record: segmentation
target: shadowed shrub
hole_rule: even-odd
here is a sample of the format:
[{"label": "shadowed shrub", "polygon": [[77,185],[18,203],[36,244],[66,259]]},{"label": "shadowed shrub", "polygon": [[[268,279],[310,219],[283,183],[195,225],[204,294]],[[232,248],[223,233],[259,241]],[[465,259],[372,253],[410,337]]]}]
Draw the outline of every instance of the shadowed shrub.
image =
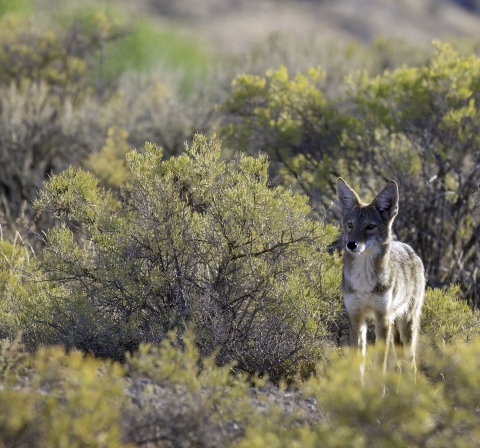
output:
[{"label": "shadowed shrub", "polygon": [[267,72],[266,76],[239,75],[233,83],[230,97],[224,104],[224,110],[231,114],[223,132],[230,146],[253,153],[263,151],[270,155],[280,182],[292,185],[310,196],[313,207],[323,216],[326,210],[332,210],[332,220],[339,217],[331,205],[334,199],[335,178],[344,176],[369,199],[388,179],[396,179],[400,189],[400,213],[393,226],[400,239],[411,245],[423,260],[429,285],[436,288],[459,282],[462,295],[477,304],[480,292],[477,284],[479,223],[474,219],[475,199],[472,194],[480,181],[478,138],[480,128],[479,113],[476,106],[480,93],[478,79],[480,60],[473,54],[462,56],[449,45],[437,43],[436,53],[429,63],[416,67],[401,67],[374,77],[363,71],[350,74],[345,85],[346,94],[330,99],[327,94],[326,74],[319,68],[311,68],[307,74],[290,75],[285,67]]},{"label": "shadowed shrub", "polygon": [[339,261],[326,253],[326,248],[336,235],[336,228],[308,218],[307,198],[282,187],[271,188],[268,184],[268,163],[264,157],[254,158],[242,155],[229,162],[220,161],[220,141],[197,135],[183,155],[163,161],[161,150],[148,143],[141,154],[135,151],[127,154],[128,180],[119,201],[100,189],[94,176],[73,168],[49,180],[40,194],[37,206],[57,217],[67,217],[67,223],[48,232],[45,251],[39,263],[47,281],[60,286],[64,292],[51,325],[58,329],[56,341],[104,356],[122,359],[126,350],[135,350],[141,341],[158,342],[173,328],[184,328],[187,322],[195,323],[196,338],[203,355],[209,355],[218,346],[217,360],[222,364],[237,361],[238,367],[251,373],[264,372],[274,378],[295,373],[301,366],[308,371],[322,351],[321,341],[328,338],[327,325],[332,322],[339,307]]}]

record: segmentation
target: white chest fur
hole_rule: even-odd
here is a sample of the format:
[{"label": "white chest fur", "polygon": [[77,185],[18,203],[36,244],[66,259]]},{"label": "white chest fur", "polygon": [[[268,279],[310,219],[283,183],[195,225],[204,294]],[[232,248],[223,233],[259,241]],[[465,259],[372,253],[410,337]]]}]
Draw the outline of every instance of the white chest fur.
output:
[{"label": "white chest fur", "polygon": [[344,300],[347,311],[350,315],[363,315],[361,316],[375,319],[375,312],[385,313],[389,307],[392,301],[391,290],[385,294],[381,295],[373,295],[370,293],[361,293],[357,292],[353,294],[344,294]]},{"label": "white chest fur", "polygon": [[345,276],[349,284],[355,291],[362,292],[372,292],[377,284],[384,281],[385,277],[382,272],[378,272],[375,261],[377,257],[367,254],[358,254],[353,259],[352,263],[345,267]]},{"label": "white chest fur", "polygon": [[374,312],[377,311],[383,313],[389,310],[392,316],[403,314],[408,308],[408,300],[405,300],[405,291],[397,288],[396,295],[394,291],[389,264],[380,262],[378,258],[378,254],[357,254],[344,265],[344,271],[345,281],[349,284],[348,292],[344,290],[344,299],[347,310],[350,314],[359,312],[366,317],[374,317]]}]

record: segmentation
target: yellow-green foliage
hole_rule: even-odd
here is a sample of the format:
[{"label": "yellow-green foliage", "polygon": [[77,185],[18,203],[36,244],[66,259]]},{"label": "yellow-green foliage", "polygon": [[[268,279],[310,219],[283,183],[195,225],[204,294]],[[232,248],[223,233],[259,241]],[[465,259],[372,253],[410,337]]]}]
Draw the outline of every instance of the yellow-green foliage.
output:
[{"label": "yellow-green foliage", "polygon": [[74,221],[72,228],[59,227],[49,232],[46,250],[42,259],[42,267],[48,279],[66,288],[53,325],[59,329],[59,339],[70,345],[92,350],[98,354],[123,358],[124,351],[136,348],[141,341],[158,341],[172,328],[194,322],[203,354],[209,354],[219,345],[218,359],[223,363],[234,361],[251,373],[262,371],[276,377],[296,370],[300,364],[312,366],[322,349],[320,341],[327,337],[327,327],[340,307],[339,292],[340,260],[326,254],[326,248],[337,234],[337,229],[309,218],[308,198],[281,187],[270,187],[268,177],[268,162],[264,156],[254,158],[241,154],[232,161],[222,161],[220,141],[198,135],[182,155],[164,161],[162,151],[153,144],[146,144],[143,154],[134,150],[127,155],[128,180],[119,203],[97,187],[97,181],[91,174],[72,168],[51,179],[40,194],[37,206],[60,217],[65,216]]},{"label": "yellow-green foliage", "polygon": [[[246,438],[237,445],[243,448],[268,446],[276,448],[285,447],[366,447],[377,446],[400,447],[458,447],[475,445],[480,435],[478,415],[475,410],[479,399],[479,358],[477,354],[480,346],[478,342],[471,344],[460,343],[445,347],[445,351],[425,350],[421,359],[425,369],[414,376],[407,368],[402,372],[390,371],[383,375],[381,367],[367,366],[363,387],[359,375],[360,358],[350,355],[334,360],[328,366],[325,376],[312,379],[301,387],[306,397],[315,397],[324,414],[321,422],[313,426],[304,425],[295,429],[283,429],[280,421],[269,416],[248,427]],[[371,350],[367,359],[374,359],[375,355]]]},{"label": "yellow-green foliage", "polygon": [[60,217],[65,215],[80,222],[93,223],[96,219],[101,202],[101,192],[99,188],[97,179],[92,175],[74,167],[69,167],[63,177],[53,176],[49,182],[49,191],[43,190],[39,192],[39,199],[36,201],[43,206],[45,210],[55,212],[55,217]]},{"label": "yellow-green foliage", "polygon": [[[479,115],[475,106],[480,87],[478,76],[480,69],[480,60],[473,54],[462,56],[449,45],[436,42],[437,50],[435,57],[428,65],[417,67],[403,67],[370,79],[365,73],[352,75],[349,80],[357,103],[363,110],[367,110],[387,129],[406,131],[406,121],[420,122],[426,118],[426,123],[421,125],[430,128],[432,120],[439,128],[439,134],[445,139],[437,142],[439,152],[445,157],[463,157],[465,153],[454,153],[449,146],[453,144],[462,147],[462,143],[471,142],[471,130],[478,125]],[[432,115],[427,118],[423,116],[427,111]],[[438,107],[442,104],[448,107],[442,110]]]},{"label": "yellow-green foliage", "polygon": [[[35,256],[31,248],[23,243],[18,235],[13,243],[0,239],[0,336],[14,338],[22,331],[26,343],[33,346],[43,342],[51,332],[43,326],[45,322],[51,319],[52,301],[46,289],[41,288],[38,282],[39,278],[33,273],[35,264]],[[49,294],[54,295],[54,291],[50,289]],[[39,327],[43,329],[38,332]]]},{"label": "yellow-green foliage", "polygon": [[98,70],[93,70],[98,60],[96,53],[105,41],[118,37],[120,24],[113,23],[116,19],[101,13],[93,13],[91,18],[58,25],[53,19],[47,23],[38,17],[27,18],[8,13],[0,17],[0,154],[1,200],[0,211],[12,227],[19,216],[32,217],[31,203],[43,182],[52,171],[57,171],[101,148],[112,120],[108,102],[95,95],[98,85]]},{"label": "yellow-green foliage", "polygon": [[[13,82],[19,85],[25,81],[34,82],[44,81],[49,87],[54,87],[57,93],[69,95],[75,98],[88,87],[92,80],[89,73],[93,65],[92,55],[100,45],[116,37],[125,25],[120,21],[118,17],[101,11],[91,13],[91,17],[85,17],[83,22],[63,29],[52,22],[48,26],[33,18],[27,18],[14,14],[6,14],[0,18],[0,84],[8,85]],[[74,44],[81,39],[83,44]]]},{"label": "yellow-green foliage", "polygon": [[[275,71],[268,70],[265,78],[251,75],[239,75],[232,83],[232,91],[230,97],[223,105],[224,110],[242,117],[242,121],[223,127],[223,135],[240,150],[255,150],[260,148],[285,165],[281,172],[286,183],[297,183],[304,192],[309,192],[313,186],[325,186],[331,165],[331,160],[313,157],[312,151],[321,144],[326,156],[334,157],[327,147],[333,143],[342,145],[347,135],[346,130],[352,127],[352,120],[346,115],[338,114],[333,105],[327,101],[323,92],[325,74],[320,67],[310,69],[307,75],[297,74],[291,78],[285,66]],[[290,150],[304,143],[306,126],[313,126],[320,131],[317,142],[309,142],[308,146],[299,154]],[[319,181],[319,185],[312,182]]]},{"label": "yellow-green foliage", "polygon": [[[177,334],[173,334],[158,347],[144,346],[127,361],[128,378],[124,378],[124,369],[117,364],[93,359],[74,351],[67,356],[61,348],[42,349],[35,355],[26,354],[20,346],[3,342],[0,347],[0,402],[9,412],[0,413],[0,443],[7,446],[127,446],[129,442],[149,440],[154,444],[174,436],[177,443],[217,444],[244,447],[362,447],[378,446],[411,447],[453,447],[474,446],[480,435],[478,414],[480,361],[477,354],[480,349],[479,340],[469,344],[460,343],[423,347],[416,376],[405,364],[401,370],[383,373],[380,365],[374,366],[375,349],[369,350],[363,386],[360,379],[360,357],[350,352],[332,357],[322,369],[323,375],[296,384],[297,392],[285,391],[287,402],[300,393],[322,412],[319,421],[304,415],[280,412],[273,400],[260,398],[261,390],[252,389],[246,377],[233,375],[230,366],[217,367],[212,359],[201,359],[191,334],[185,337],[183,349],[177,342]],[[134,393],[134,405],[124,394],[125,388],[137,379],[148,386]],[[240,426],[244,430],[229,435],[222,432],[233,425]],[[204,417],[198,421],[206,427],[195,426],[199,413]],[[175,413],[180,407],[184,412],[180,415]],[[199,433],[189,434],[195,428]]]},{"label": "yellow-green foliage", "polygon": [[218,367],[214,356],[202,358],[196,345],[192,330],[188,331],[183,337],[180,345],[177,338],[178,333],[172,332],[159,346],[141,345],[134,355],[127,358],[128,372],[132,375],[140,375],[154,380],[159,384],[173,384],[187,389],[200,407],[200,411],[207,416],[210,424],[217,424],[234,421],[243,426],[248,422],[253,422],[259,413],[257,409],[252,408],[248,400],[248,393],[252,387],[260,387],[266,384],[266,379],[235,372],[233,364]]},{"label": "yellow-green foliage", "polygon": [[268,377],[262,378],[256,375],[250,376],[237,370],[234,362],[223,366],[218,366],[215,360],[215,353],[208,357],[202,357],[195,341],[193,328],[187,330],[180,341],[178,331],[172,331],[157,347],[150,344],[142,344],[137,352],[127,356],[127,364],[129,372],[146,376],[160,383],[168,382],[185,386],[194,392],[203,389],[210,389],[210,393],[215,389],[221,389],[222,394],[231,388],[229,394],[231,398],[239,398],[244,396],[250,387],[261,387],[265,385]]},{"label": "yellow-green foliage", "polygon": [[[157,37],[162,35],[177,49],[182,46],[182,39],[175,31],[155,30],[156,25],[140,20],[132,24],[134,29],[128,29],[123,15],[110,8],[73,7],[72,2],[66,2],[74,9],[70,10],[62,4],[54,15],[40,14],[30,17],[7,14],[0,16],[0,158],[2,162],[0,166],[0,212],[12,227],[19,217],[33,218],[33,212],[30,205],[43,183],[52,172],[60,172],[70,165],[87,166],[107,185],[116,186],[125,181],[124,156],[129,149],[143,146],[146,140],[162,144],[168,155],[182,151],[185,140],[190,141],[195,131],[209,130],[215,99],[208,100],[206,93],[210,88],[202,83],[198,90],[186,96],[182,88],[184,78],[178,70],[173,76],[166,68],[150,77],[124,75],[124,70],[145,67],[145,62],[156,66],[161,55],[165,53],[165,46],[159,45]],[[196,64],[183,52],[177,64]],[[197,42],[189,56],[201,51]],[[153,82],[144,83],[147,78],[155,78]],[[194,75],[192,66],[188,83]],[[155,56],[149,51],[155,48]]]},{"label": "yellow-green foliage", "polygon": [[[0,446],[52,447],[128,447],[145,440],[157,444],[174,434],[176,444],[187,446],[191,443],[198,443],[204,446],[223,446],[234,437],[222,432],[222,425],[241,425],[243,429],[259,415],[259,410],[248,402],[248,393],[254,381],[245,375],[233,375],[231,366],[217,367],[213,358],[201,359],[191,334],[185,336],[182,348],[175,343],[176,335],[172,333],[169,339],[156,348],[149,345],[141,346],[137,354],[128,358],[127,368],[130,378],[124,378],[125,369],[118,364],[107,361],[99,361],[75,351],[67,354],[60,348],[41,349],[34,355],[26,353],[16,340],[13,344],[0,341],[0,405],[9,411],[0,414]],[[131,387],[138,378],[141,384],[149,384],[144,390]],[[132,402],[125,393],[128,386],[133,397]],[[257,378],[255,382],[257,386],[266,383]],[[155,392],[156,386],[169,393]],[[198,418],[204,427],[195,426]]]},{"label": "yellow-green foliage", "polygon": [[126,167],[126,155],[131,149],[127,142],[128,132],[118,127],[111,127],[108,131],[108,135],[105,144],[99,152],[90,155],[85,162],[85,167],[94,173],[98,179],[102,181],[106,186],[113,187],[117,187],[123,185],[128,177],[128,171]]},{"label": "yellow-green foliage", "polygon": [[[410,143],[421,129],[430,129],[434,123],[443,139],[434,140],[442,157],[463,158],[466,150],[460,143],[475,140],[472,126],[477,127],[479,120],[476,108],[476,97],[480,91],[478,80],[480,61],[474,54],[461,56],[448,44],[435,43],[437,50],[435,56],[428,64],[416,67],[402,67],[371,78],[366,71],[351,73],[346,81],[349,89],[345,98],[353,101],[355,107],[346,108],[341,98],[326,100],[324,73],[319,67],[310,69],[306,75],[298,74],[290,76],[285,67],[267,71],[266,76],[240,75],[232,82],[231,95],[223,105],[224,110],[242,118],[223,127],[223,133],[237,147],[244,149],[259,147],[284,164],[288,172],[306,182],[305,189],[324,188],[329,182],[324,178],[340,167],[349,175],[358,175],[359,170],[367,171],[376,167],[363,163],[363,151],[389,150],[397,153],[388,160],[411,174],[418,174],[422,160],[417,148],[406,148],[402,139]],[[415,130],[407,128],[412,121],[419,127]],[[451,148],[459,145],[463,147],[459,153]],[[384,169],[393,170],[385,164]]]},{"label": "yellow-green foliage", "polygon": [[18,321],[20,315],[19,311],[23,306],[23,301],[27,300],[32,294],[26,287],[26,282],[22,281],[22,276],[26,275],[25,270],[28,266],[29,262],[29,258],[33,255],[28,248],[19,243],[13,244],[0,239],[0,312],[1,332],[8,335],[15,334],[19,331],[21,327]]},{"label": "yellow-green foliage", "polygon": [[435,53],[428,63],[413,67],[403,66],[371,77],[366,71],[353,72],[346,80],[344,95],[329,99],[323,72],[314,68],[306,74],[290,75],[284,67],[276,71],[267,71],[266,76],[240,75],[233,81],[230,97],[223,103],[223,110],[229,113],[223,132],[230,146],[255,153],[265,151],[275,162],[276,173],[282,181],[308,194],[316,211],[332,210],[334,219],[335,180],[339,175],[347,177],[352,184],[361,188],[363,198],[382,188],[386,180],[395,179],[400,187],[400,212],[393,227],[400,239],[412,245],[424,262],[429,280],[434,284],[460,283],[462,292],[470,298],[479,298],[476,276],[479,266],[475,255],[480,233],[480,225],[472,220],[476,205],[472,193],[480,182],[480,154],[477,150],[480,132],[480,115],[478,108],[480,97],[480,59],[474,54],[462,55],[449,44],[435,43]]},{"label": "yellow-green foliage", "polygon": [[457,342],[468,342],[472,340],[478,340],[480,333],[480,317],[477,309],[472,311],[467,302],[457,297],[459,286],[451,286],[446,292],[439,289],[427,289],[422,314],[421,331],[438,342],[442,341],[448,343]]},{"label": "yellow-green foliage", "polygon": [[[123,397],[122,383],[123,371],[120,365],[106,362],[99,362],[78,352],[73,352],[66,355],[63,348],[40,349],[36,355],[20,357],[5,342],[1,348],[2,389],[0,391],[0,405],[5,411],[0,414],[0,442],[1,446],[70,447],[114,447],[125,446],[120,443],[120,414]],[[12,368],[5,370],[5,364],[15,362]]]},{"label": "yellow-green foliage", "polygon": [[[201,358],[198,348],[195,344],[194,332],[190,330],[183,334],[180,345],[178,338],[178,332],[172,331],[157,347],[150,344],[141,345],[136,353],[127,357],[127,364],[132,372],[141,374],[160,382],[170,382],[187,386],[190,389],[196,391],[203,387],[211,387],[215,386],[224,387],[236,384],[236,392],[243,387],[248,387],[245,375],[233,375],[234,363],[218,367],[213,356]],[[253,378],[248,380],[253,384]],[[262,381],[257,379],[258,383],[262,384]]]}]

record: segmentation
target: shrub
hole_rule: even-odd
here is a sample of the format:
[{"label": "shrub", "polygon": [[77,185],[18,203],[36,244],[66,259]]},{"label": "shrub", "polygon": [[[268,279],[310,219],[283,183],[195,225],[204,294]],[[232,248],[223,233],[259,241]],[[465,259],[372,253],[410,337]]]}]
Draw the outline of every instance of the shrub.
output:
[{"label": "shrub", "polygon": [[31,217],[30,209],[25,205],[36,193],[49,173],[58,163],[59,156],[69,158],[68,154],[61,154],[62,147],[59,143],[59,138],[62,134],[62,124],[59,118],[62,109],[49,95],[47,86],[27,83],[20,88],[13,85],[7,88],[0,88],[0,187],[1,209],[2,213],[11,226],[24,213]]},{"label": "shrub", "polygon": [[[121,381],[123,376],[122,368],[117,364],[96,361],[91,358],[85,359],[81,353],[75,351],[66,356],[62,348],[41,349],[34,357],[20,357],[5,342],[1,348],[0,368],[2,383],[0,394],[0,402],[3,408],[9,410],[0,416],[0,445],[5,446],[20,446],[45,447],[49,446],[96,447],[121,447],[119,422],[123,394]],[[6,365],[13,362],[13,367],[5,369]]]},{"label": "shrub", "polygon": [[[138,57],[138,48],[145,39],[152,41],[151,24],[143,37],[141,24],[134,25],[129,36],[126,22],[120,15],[110,11],[82,9],[73,14],[61,10],[57,21],[50,18],[47,25],[33,18],[28,19],[10,14],[0,17],[0,213],[14,230],[22,229],[18,219],[24,216],[28,227],[33,216],[31,203],[44,182],[52,172],[58,173],[72,164],[92,168],[107,185],[117,185],[123,181],[122,176],[112,177],[112,161],[121,167],[126,152],[134,147],[141,147],[146,139],[162,145],[168,155],[179,154],[185,140],[190,141],[196,131],[208,131],[214,115],[215,90],[198,82],[193,65],[197,63],[205,68],[205,61],[193,51],[185,54],[185,65],[191,64],[188,69],[164,70],[151,77],[122,74],[127,67],[118,64],[118,53],[129,58]],[[122,147],[116,155],[112,143]],[[187,94],[185,90],[186,81],[193,91]]]},{"label": "shrub", "polygon": [[[408,446],[471,446],[478,438],[479,363],[478,359],[479,341],[467,344],[457,342],[423,350],[420,369],[415,376],[410,372],[387,371],[385,375],[380,367],[368,362],[362,387],[359,376],[359,357],[352,353],[331,357],[319,370],[323,374],[295,385],[310,406],[311,413],[280,412],[279,405],[283,398],[292,409],[295,391],[284,390],[269,394],[264,381],[256,379],[254,388],[246,375],[232,375],[231,366],[217,367],[213,358],[201,358],[192,334],[186,334],[181,344],[174,332],[157,347],[142,344],[136,354],[128,357],[126,369],[117,364],[93,359],[74,351],[67,355],[60,348],[42,349],[35,355],[26,354],[17,344],[0,343],[0,402],[10,410],[0,416],[0,442],[6,445],[51,446],[149,446],[208,446],[271,447]],[[367,360],[375,358],[374,352],[368,351]]]},{"label": "shrub", "polygon": [[24,282],[22,280],[22,269],[24,272],[28,265],[30,256],[28,248],[16,242],[12,244],[6,241],[0,240],[0,323],[1,321],[0,333],[3,337],[15,335],[20,331],[21,325],[19,321],[20,309],[28,299],[30,295],[30,291],[26,291]]},{"label": "shrub", "polygon": [[84,95],[86,89],[95,87],[99,80],[95,78],[94,69],[97,65],[97,52],[107,43],[124,35],[126,31],[125,23],[117,16],[100,11],[89,14],[80,14],[66,26],[61,26],[53,20],[44,25],[36,18],[24,18],[18,15],[10,14],[0,17],[0,85],[9,86],[12,82],[19,86],[24,82],[43,82],[51,88],[53,93],[62,98],[69,96],[75,100]]},{"label": "shrub", "polygon": [[113,107],[115,114],[113,123],[129,132],[128,142],[132,148],[142,148],[145,141],[154,143],[163,148],[165,157],[176,156],[182,153],[186,141],[190,143],[195,133],[203,133],[207,135],[211,132],[217,118],[216,105],[225,98],[227,90],[217,85],[217,74],[212,70],[207,79],[197,76],[193,78],[191,91],[187,93],[183,91],[183,82],[186,72],[179,69],[173,72],[161,67],[152,75],[124,75],[119,82],[119,97]]},{"label": "shrub", "polygon": [[99,152],[93,153],[85,160],[84,165],[95,174],[98,179],[105,185],[109,187],[117,187],[123,185],[126,181],[128,175],[126,165],[125,155],[130,151],[130,147],[127,142],[128,132],[118,127],[111,127],[108,131],[108,135],[105,144]]},{"label": "shrub", "polygon": [[477,254],[479,229],[473,219],[475,204],[472,192],[480,182],[478,142],[479,116],[476,106],[480,90],[478,80],[479,60],[475,55],[461,56],[448,45],[437,44],[436,54],[428,64],[412,68],[405,66],[371,78],[364,71],[349,76],[347,95],[329,100],[325,93],[325,73],[318,68],[291,78],[285,68],[267,72],[266,78],[242,74],[233,82],[231,96],[222,106],[230,115],[230,122],[223,131],[231,146],[252,152],[264,151],[276,162],[279,180],[309,194],[313,207],[322,215],[330,209],[335,196],[335,177],[346,176],[354,186],[361,186],[362,196],[368,199],[389,179],[396,179],[400,187],[400,213],[393,226],[402,240],[412,245],[424,262],[430,287],[461,283],[462,294],[477,303],[480,289],[477,285]]},{"label": "shrub", "polygon": [[239,367],[251,373],[266,372],[273,378],[295,373],[301,364],[308,369],[321,350],[320,341],[328,337],[326,329],[339,307],[339,277],[338,260],[327,255],[326,247],[336,235],[336,228],[308,218],[307,198],[282,187],[269,188],[267,175],[268,163],[264,157],[254,158],[242,155],[229,162],[220,161],[220,141],[198,135],[182,155],[163,161],[161,150],[150,144],[146,144],[143,155],[135,151],[128,154],[129,180],[123,191],[121,200],[117,201],[98,187],[95,177],[73,167],[48,181],[37,202],[38,207],[58,217],[66,216],[69,223],[49,231],[40,265],[47,279],[64,288],[63,303],[51,324],[58,329],[57,341],[101,355],[122,359],[126,350],[135,350],[141,341],[158,342],[173,328],[184,328],[187,322],[194,322],[197,340],[203,355],[209,355],[218,346],[217,360],[222,364],[237,361]]},{"label": "shrub", "polygon": [[52,171],[59,171],[72,163],[76,163],[91,152],[100,149],[110,124],[100,116],[101,102],[93,106],[96,80],[92,79],[96,52],[102,42],[118,38],[118,27],[100,17],[92,19],[94,26],[90,27],[79,21],[62,29],[54,24],[48,29],[37,20],[30,20],[10,14],[0,17],[0,212],[12,227],[17,219],[23,215],[32,219],[30,204],[43,182]]},{"label": "shrub", "polygon": [[47,289],[39,286],[39,278],[33,274],[36,258],[31,246],[25,244],[17,233],[17,238],[11,243],[0,239],[0,337],[12,340],[21,333],[23,341],[30,350],[51,338],[51,332],[44,325],[51,319],[53,288],[47,295]]},{"label": "shrub", "polygon": [[[209,87],[201,88],[205,83],[197,83],[193,66],[198,62],[194,51],[186,53],[184,64],[191,65],[189,69],[163,70],[151,78],[122,73],[128,66],[118,66],[118,54],[132,58],[138,57],[138,48],[146,38],[151,40],[153,31],[150,26],[143,37],[141,23],[133,26],[131,35],[124,19],[117,12],[83,9],[69,14],[62,9],[57,20],[50,18],[47,24],[35,19],[10,14],[0,17],[0,212],[8,223],[9,229],[23,230],[19,218],[24,216],[28,227],[33,216],[31,203],[44,182],[52,172],[58,173],[72,164],[93,169],[106,184],[116,186],[124,181],[122,176],[112,177],[112,160],[117,166],[125,164],[124,155],[134,147],[141,147],[146,139],[162,145],[168,155],[179,154],[185,140],[190,141],[196,131],[208,131],[212,120],[215,101]],[[194,90],[186,95],[185,82]]]},{"label": "shrub", "polygon": [[[201,359],[191,334],[186,334],[179,345],[173,332],[159,347],[141,346],[136,354],[128,359],[126,369],[109,361],[99,361],[75,351],[65,354],[61,348],[40,349],[35,355],[28,354],[18,343],[0,342],[0,401],[9,411],[0,415],[0,444],[7,446],[19,446],[23,444],[33,447],[60,446],[193,446],[220,447],[232,445],[243,437],[247,426],[257,420],[261,413],[276,415],[276,405],[266,393],[251,387],[264,387],[265,380],[232,373],[232,366],[217,367],[214,358]],[[284,426],[293,426],[299,419],[290,412],[283,418]]]},{"label": "shrub", "polygon": [[[254,383],[256,387],[265,383],[257,377],[250,378],[246,375],[233,374],[232,364],[218,368],[214,356],[202,359],[196,346],[193,331],[187,331],[180,342],[176,333],[172,332],[159,346],[141,345],[138,351],[132,356],[128,356],[127,363],[129,375],[140,376],[146,386],[142,393],[144,401],[141,406],[133,405],[125,411],[125,419],[128,423],[125,438],[139,444],[143,441],[164,441],[165,446],[202,446],[221,447],[241,436],[249,422],[253,421],[258,412],[249,402],[249,392]],[[131,395],[137,394],[140,384],[132,383]],[[155,388],[161,393],[161,406],[158,406],[158,396],[152,393]]]},{"label": "shrub", "polygon": [[[290,74],[306,73],[311,68],[320,65],[326,72],[326,87],[324,91],[325,95],[331,99],[345,92],[344,78],[352,73],[365,70],[375,76],[386,70],[391,70],[405,65],[410,66],[417,66],[430,60],[433,54],[430,48],[416,46],[397,38],[391,38],[384,36],[378,36],[373,39],[370,45],[366,46],[353,39],[326,39],[323,35],[311,36],[304,36],[276,33],[261,42],[244,55],[238,56],[233,65],[232,75],[229,80],[233,79],[241,72],[261,76],[268,70],[276,71],[285,66]],[[467,46],[463,43],[462,48]]]},{"label": "shrub", "polygon": [[462,286],[462,293],[476,304],[479,298],[476,275],[478,238],[478,224],[473,220],[474,202],[472,191],[480,181],[477,165],[479,161],[478,138],[479,115],[475,105],[480,92],[478,80],[480,61],[475,55],[461,56],[448,45],[439,45],[436,56],[429,65],[415,69],[404,69],[389,73],[377,79],[355,84],[357,92],[354,96],[361,116],[373,122],[379,131],[366,133],[374,148],[371,153],[374,159],[398,180],[404,192],[400,208],[405,210],[396,224],[396,230],[402,238],[412,243],[424,262],[430,286],[441,286],[458,281]]},{"label": "shrub", "polygon": [[[319,59],[337,75],[327,78],[329,95],[344,89],[337,81],[354,68],[366,67],[378,72],[379,59],[384,59],[390,48],[403,48],[404,44],[380,41],[367,50],[350,43],[313,45],[284,36],[272,39],[243,58],[222,57],[218,62],[196,42],[183,39],[171,28],[159,30],[149,21],[144,19],[128,22],[118,10],[77,7],[70,8],[62,7],[53,14],[27,18],[10,12],[0,17],[0,165],[0,210],[12,228],[20,229],[17,219],[24,215],[29,222],[33,216],[30,206],[36,192],[51,172],[57,173],[72,165],[93,168],[87,158],[109,145],[109,129],[125,130],[129,137],[123,142],[129,149],[142,147],[146,140],[163,147],[165,156],[180,154],[185,141],[191,142],[196,131],[208,134],[217,126],[218,114],[216,106],[227,97],[231,78],[246,67],[256,73],[268,66],[278,67],[282,61],[298,70]],[[140,73],[160,62],[164,65],[151,76]],[[406,60],[402,55],[397,62],[382,62],[382,66],[394,66]],[[103,181],[109,174],[98,167],[94,170]],[[417,53],[409,49],[399,53],[412,55]]]},{"label": "shrub", "polygon": [[456,341],[463,342],[469,342],[473,340],[477,340],[480,333],[480,324],[479,313],[477,309],[472,310],[465,301],[457,297],[459,286],[452,286],[445,291],[438,289],[427,289],[422,314],[422,318],[421,329],[423,334],[427,335],[436,342],[451,343]]},{"label": "shrub", "polygon": [[[314,426],[305,425],[295,428],[283,429],[281,423],[271,415],[264,419],[259,419],[247,429],[246,437],[239,443],[238,447],[314,447],[319,446],[332,447],[351,446],[356,447],[379,446],[413,447],[436,446],[469,446],[478,438],[478,415],[475,411],[478,398],[478,358],[476,354],[479,348],[478,341],[473,344],[462,344],[446,345],[443,354],[433,350],[425,352],[423,360],[426,366],[427,376],[418,373],[415,378],[407,372],[390,371],[383,375],[380,367],[367,369],[363,387],[359,377],[359,358],[347,356],[331,361],[324,377],[311,379],[302,389],[306,396],[315,397],[323,412],[323,420]],[[368,357],[374,358],[374,354],[370,352]]]}]

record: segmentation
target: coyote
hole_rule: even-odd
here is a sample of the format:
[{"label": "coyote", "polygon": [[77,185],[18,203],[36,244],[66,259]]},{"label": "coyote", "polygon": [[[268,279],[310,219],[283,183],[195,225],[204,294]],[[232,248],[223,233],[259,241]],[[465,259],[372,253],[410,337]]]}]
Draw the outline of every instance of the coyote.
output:
[{"label": "coyote", "polygon": [[374,318],[376,342],[382,341],[385,345],[383,369],[387,367],[388,350],[392,342],[403,345],[405,359],[409,361],[415,371],[415,351],[419,330],[421,310],[424,296],[425,282],[423,263],[411,247],[392,238],[392,223],[398,212],[398,188],[396,182],[390,181],[370,204],[363,203],[358,196],[345,182],[341,177],[337,179],[337,197],[342,219],[343,234],[345,244],[342,286],[345,303],[351,325],[350,336],[351,346],[358,347],[364,357],[366,349],[366,317]]}]

